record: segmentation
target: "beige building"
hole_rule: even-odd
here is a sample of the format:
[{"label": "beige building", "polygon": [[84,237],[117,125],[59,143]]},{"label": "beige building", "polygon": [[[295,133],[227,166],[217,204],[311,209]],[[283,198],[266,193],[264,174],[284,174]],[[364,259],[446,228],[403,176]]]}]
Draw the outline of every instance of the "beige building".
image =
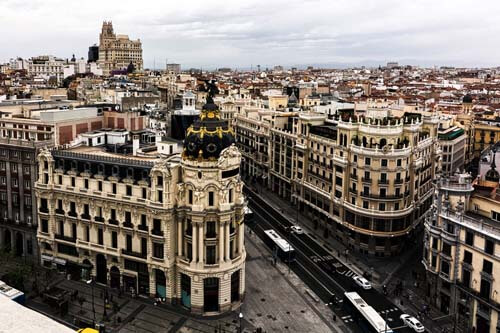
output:
[{"label": "beige building", "polygon": [[353,250],[377,256],[387,256],[397,254],[402,250],[407,239],[412,239],[414,231],[429,212],[432,202],[432,179],[440,169],[439,148],[437,144],[438,118],[406,113],[404,117],[387,117],[383,118],[361,117],[343,111],[330,119],[324,114],[300,112],[244,111],[235,116],[235,124],[238,146],[243,153],[243,174],[266,186],[278,195],[290,201],[301,211],[310,216],[315,228],[322,229],[325,237],[335,237]]},{"label": "beige building", "polygon": [[131,62],[134,66],[136,71],[143,71],[142,44],[140,40],[130,40],[127,35],[115,35],[111,22],[105,22],[104,21],[99,39],[99,56],[98,63],[102,69],[104,75],[110,75],[113,70],[126,70]]},{"label": "beige building", "polygon": [[92,276],[100,283],[145,295],[166,298],[168,303],[180,305],[196,313],[207,315],[229,311],[239,307],[245,291],[244,200],[239,170],[241,155],[233,142],[232,133],[227,124],[220,119],[216,104],[208,103],[203,109],[200,121],[194,123],[188,131],[185,150],[182,154],[164,158],[154,154],[135,157],[106,152],[105,146],[81,146],[71,149],[44,150],[39,156],[39,173],[36,188],[39,210],[38,237],[42,264],[67,272],[74,279],[88,279]]},{"label": "beige building", "polygon": [[441,179],[437,183],[436,197],[433,217],[425,222],[425,230],[423,262],[427,273],[427,297],[445,313],[450,314],[457,324],[466,327],[468,332],[487,333],[499,332],[500,324],[499,318],[500,306],[499,298],[500,286],[497,278],[500,273],[500,196],[498,192],[498,184],[500,177],[493,164],[485,179],[473,182],[468,174],[461,174]]}]

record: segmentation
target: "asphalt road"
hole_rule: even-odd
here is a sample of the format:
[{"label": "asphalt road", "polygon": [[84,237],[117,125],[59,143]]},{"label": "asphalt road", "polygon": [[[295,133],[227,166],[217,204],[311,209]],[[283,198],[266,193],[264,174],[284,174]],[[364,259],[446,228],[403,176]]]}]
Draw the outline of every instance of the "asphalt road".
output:
[{"label": "asphalt road", "polygon": [[316,294],[324,302],[329,304],[334,296],[337,301],[335,305],[330,305],[337,317],[337,321],[342,320],[348,328],[357,333],[362,331],[353,319],[350,313],[342,308],[342,299],[344,292],[355,291],[385,319],[391,329],[395,332],[414,332],[412,329],[405,327],[399,317],[403,312],[381,293],[374,289],[364,290],[354,283],[352,278],[355,274],[350,268],[345,266],[335,258],[321,245],[307,234],[296,234],[289,231],[292,223],[287,219],[274,207],[261,198],[258,194],[246,188],[250,207],[254,213],[254,220],[247,225],[260,237],[264,237],[264,230],[273,229],[289,242],[295,250],[297,260],[289,266]]}]

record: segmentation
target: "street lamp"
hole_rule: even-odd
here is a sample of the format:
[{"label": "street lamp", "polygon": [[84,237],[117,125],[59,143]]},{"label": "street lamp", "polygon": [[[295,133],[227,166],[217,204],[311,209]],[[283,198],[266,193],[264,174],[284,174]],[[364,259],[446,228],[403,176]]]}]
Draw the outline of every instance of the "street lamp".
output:
[{"label": "street lamp", "polygon": [[243,313],[240,312],[239,315],[239,333],[242,333],[242,325]]},{"label": "street lamp", "polygon": [[87,284],[91,286],[92,301],[93,319],[93,325],[95,328],[96,316],[95,308],[94,297],[94,291],[93,280],[91,277],[91,279],[86,281]]}]

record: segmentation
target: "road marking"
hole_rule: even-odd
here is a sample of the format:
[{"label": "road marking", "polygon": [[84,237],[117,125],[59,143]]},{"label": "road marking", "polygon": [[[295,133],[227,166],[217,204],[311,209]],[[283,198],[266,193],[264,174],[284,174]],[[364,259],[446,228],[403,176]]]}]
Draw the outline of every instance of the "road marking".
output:
[{"label": "road marking", "polygon": [[350,277],[354,275],[355,273],[352,271],[350,271],[345,274],[346,277]]},{"label": "road marking", "polygon": [[350,315],[346,316],[343,316],[342,319],[345,320],[351,317]]}]

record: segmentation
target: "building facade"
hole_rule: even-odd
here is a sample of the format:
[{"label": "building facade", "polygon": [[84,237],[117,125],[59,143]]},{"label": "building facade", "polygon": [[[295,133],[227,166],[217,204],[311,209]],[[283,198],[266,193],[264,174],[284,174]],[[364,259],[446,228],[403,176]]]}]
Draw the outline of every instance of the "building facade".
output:
[{"label": "building facade", "polygon": [[[245,158],[243,165],[244,174],[262,183],[275,193],[291,202],[301,211],[310,216],[315,228],[322,229],[325,237],[335,237],[351,249],[375,256],[388,256],[396,254],[402,250],[407,239],[412,239],[413,233],[427,214],[432,203],[432,180],[440,168],[439,147],[437,143],[438,118],[410,115],[400,118],[375,118],[341,114],[329,120],[325,114],[262,111],[259,117],[248,117],[241,113],[235,119],[237,142]],[[263,154],[267,154],[267,158],[258,158]]]},{"label": "building facade", "polygon": [[500,197],[498,193],[498,172],[495,171],[496,176],[473,182],[469,174],[461,174],[441,179],[437,182],[436,197],[433,217],[426,221],[425,229],[423,263],[426,269],[427,287],[427,297],[445,313],[452,315],[455,322],[466,327],[470,332],[487,333],[499,332],[500,326],[499,318],[500,304],[498,300],[499,284],[495,278],[500,272],[500,218],[499,209]]},{"label": "building facade", "polygon": [[103,70],[103,75],[110,75],[113,70],[124,70],[132,63],[136,71],[143,71],[142,44],[140,40],[130,40],[127,35],[118,35],[114,33],[113,27],[111,22],[104,22],[102,28],[99,40],[99,54],[97,62]]},{"label": "building facade", "polygon": [[37,157],[40,166],[36,188],[39,208],[38,235],[42,264],[65,271],[74,279],[88,279],[92,276],[100,283],[145,295],[166,298],[167,302],[180,305],[196,313],[211,315],[229,311],[239,306],[245,292],[244,201],[239,170],[241,155],[234,145],[231,132],[226,123],[220,120],[214,103],[204,108],[202,119],[188,130],[187,143],[184,154],[163,158],[143,156],[139,158],[126,157],[108,153],[96,146],[71,149],[45,150]]}]

